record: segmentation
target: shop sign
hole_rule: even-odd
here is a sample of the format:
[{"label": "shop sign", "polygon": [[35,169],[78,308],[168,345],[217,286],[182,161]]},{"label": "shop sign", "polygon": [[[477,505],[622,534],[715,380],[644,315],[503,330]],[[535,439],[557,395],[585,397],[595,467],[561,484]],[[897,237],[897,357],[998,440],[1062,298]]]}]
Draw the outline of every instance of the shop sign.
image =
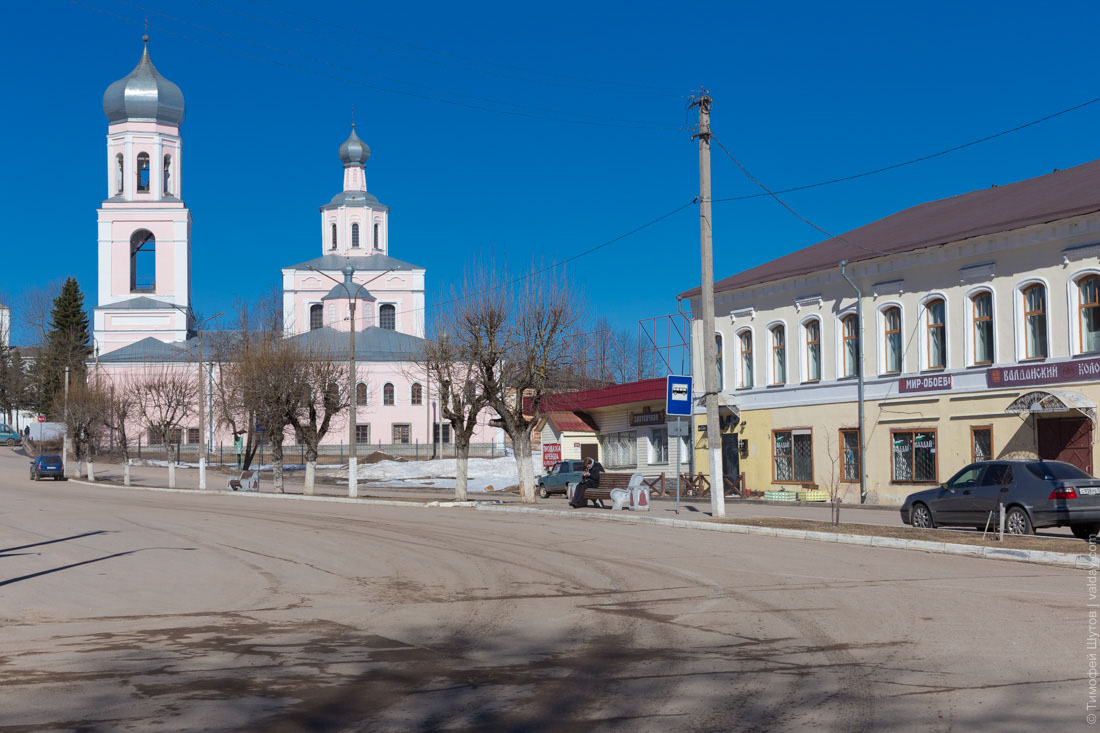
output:
[{"label": "shop sign", "polygon": [[905,393],[947,390],[952,388],[952,375],[948,374],[932,375],[919,377],[903,378],[898,380],[899,393]]},{"label": "shop sign", "polygon": [[561,460],[561,443],[548,443],[542,445],[543,451],[543,462],[544,468],[552,466]]},{"label": "shop sign", "polygon": [[630,425],[633,427],[642,427],[658,425],[665,423],[665,415],[664,411],[653,412],[647,407],[640,413],[631,413]]},{"label": "shop sign", "polygon": [[987,387],[1007,387],[1081,381],[1100,380],[1100,357],[1081,360],[1049,364],[1042,364],[1014,367],[992,368],[986,371]]}]

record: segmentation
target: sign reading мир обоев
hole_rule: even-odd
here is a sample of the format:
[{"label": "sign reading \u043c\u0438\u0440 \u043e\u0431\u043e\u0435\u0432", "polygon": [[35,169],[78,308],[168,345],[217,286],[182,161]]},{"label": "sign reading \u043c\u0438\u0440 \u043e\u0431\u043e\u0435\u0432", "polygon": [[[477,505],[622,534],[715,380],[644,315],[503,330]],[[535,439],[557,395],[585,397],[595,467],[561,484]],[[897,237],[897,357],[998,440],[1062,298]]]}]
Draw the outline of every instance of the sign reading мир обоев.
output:
[{"label": "sign reading \u043c\u0438\u0440 \u043e\u0431\u043e\u0435\u0432", "polygon": [[1076,361],[989,369],[986,373],[987,387],[1004,387],[1047,384],[1061,382],[1100,380],[1100,357]]},{"label": "sign reading \u043c\u0438\u0440 \u043e\u0431\u043e\u0435\u0432", "polygon": [[942,390],[947,390],[952,388],[952,375],[948,374],[939,374],[935,375],[923,376],[898,379],[898,387],[900,393],[920,392]]}]

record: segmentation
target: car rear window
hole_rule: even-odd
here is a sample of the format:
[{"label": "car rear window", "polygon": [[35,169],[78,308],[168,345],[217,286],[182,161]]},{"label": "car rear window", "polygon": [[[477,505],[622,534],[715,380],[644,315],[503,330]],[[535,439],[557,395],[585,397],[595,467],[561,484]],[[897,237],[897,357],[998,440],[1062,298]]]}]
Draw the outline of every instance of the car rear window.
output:
[{"label": "car rear window", "polygon": [[1091,476],[1072,464],[1055,461],[1037,461],[1026,464],[1027,469],[1034,475],[1043,480],[1060,480],[1091,479]]}]

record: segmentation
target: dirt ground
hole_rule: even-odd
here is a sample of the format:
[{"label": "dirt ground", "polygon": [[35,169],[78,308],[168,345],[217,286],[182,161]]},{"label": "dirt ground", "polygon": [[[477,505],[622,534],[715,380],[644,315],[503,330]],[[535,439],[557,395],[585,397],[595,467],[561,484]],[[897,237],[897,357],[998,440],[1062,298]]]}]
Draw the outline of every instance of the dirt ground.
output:
[{"label": "dirt ground", "polygon": [[960,544],[1069,553],[1087,552],[1087,542],[1080,540],[1006,535],[1003,542],[998,541],[995,534],[989,533],[983,541],[981,533],[966,529],[920,529],[909,527],[875,526],[862,524],[844,524],[834,525],[828,522],[781,518],[740,519],[714,520],[734,524],[789,529],[920,540],[950,542]]}]

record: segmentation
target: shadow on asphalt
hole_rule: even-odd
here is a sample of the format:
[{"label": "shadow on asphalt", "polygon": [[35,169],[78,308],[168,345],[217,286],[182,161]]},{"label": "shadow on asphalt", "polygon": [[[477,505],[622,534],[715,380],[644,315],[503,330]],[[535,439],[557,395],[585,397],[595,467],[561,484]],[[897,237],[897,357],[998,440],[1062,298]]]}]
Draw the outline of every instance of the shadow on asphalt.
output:
[{"label": "shadow on asphalt", "polygon": [[4,553],[63,542],[93,536],[105,534],[110,534],[114,533],[113,531],[99,530],[84,533],[67,537],[29,544],[0,549],[0,553]]},{"label": "shadow on asphalt", "polygon": [[198,549],[196,548],[162,548],[154,547],[115,553],[108,555],[41,571],[18,577],[0,581],[0,587],[1,587],[70,569],[130,555],[149,550],[171,550],[188,551]]}]

